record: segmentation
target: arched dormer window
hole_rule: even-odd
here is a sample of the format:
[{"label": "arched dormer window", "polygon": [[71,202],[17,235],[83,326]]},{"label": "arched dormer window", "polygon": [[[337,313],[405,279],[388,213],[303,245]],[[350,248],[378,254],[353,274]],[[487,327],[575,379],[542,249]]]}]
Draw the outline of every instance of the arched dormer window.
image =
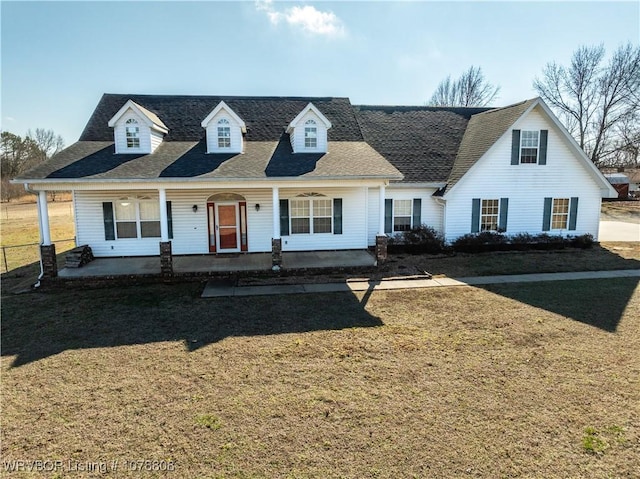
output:
[{"label": "arched dormer window", "polygon": [[138,124],[137,120],[132,118],[127,120],[125,125],[126,137],[126,142],[127,148],[140,148],[140,133]]},{"label": "arched dormer window", "polygon": [[230,123],[227,119],[223,118],[218,121],[217,127],[218,148],[231,148],[231,128]]},{"label": "arched dormer window", "polygon": [[305,122],[304,135],[304,142],[305,148],[310,148],[314,149],[317,148],[317,126],[314,120],[310,119]]}]

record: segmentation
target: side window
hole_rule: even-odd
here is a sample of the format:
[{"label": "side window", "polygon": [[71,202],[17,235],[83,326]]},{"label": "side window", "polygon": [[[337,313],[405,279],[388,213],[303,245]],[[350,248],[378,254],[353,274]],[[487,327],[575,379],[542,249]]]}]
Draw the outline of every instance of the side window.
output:
[{"label": "side window", "polygon": [[412,200],[408,199],[409,200],[394,200],[393,205],[393,231],[396,232],[407,231],[411,229],[412,211]]},{"label": "side window", "polygon": [[480,231],[498,231],[499,227],[499,199],[483,199],[481,205],[480,227]]},{"label": "side window", "polygon": [[551,225],[551,229],[554,230],[567,229],[568,225],[569,213],[569,198],[554,198],[552,206]]}]

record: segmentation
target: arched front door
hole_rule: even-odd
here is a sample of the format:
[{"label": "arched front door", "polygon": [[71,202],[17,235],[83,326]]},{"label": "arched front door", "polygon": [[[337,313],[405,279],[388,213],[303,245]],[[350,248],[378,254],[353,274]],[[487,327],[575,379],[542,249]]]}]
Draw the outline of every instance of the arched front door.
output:
[{"label": "arched front door", "polygon": [[248,251],[247,238],[246,201],[239,195],[226,193],[211,196],[207,201],[208,228],[209,244],[209,251],[219,253],[230,253],[244,251]]}]

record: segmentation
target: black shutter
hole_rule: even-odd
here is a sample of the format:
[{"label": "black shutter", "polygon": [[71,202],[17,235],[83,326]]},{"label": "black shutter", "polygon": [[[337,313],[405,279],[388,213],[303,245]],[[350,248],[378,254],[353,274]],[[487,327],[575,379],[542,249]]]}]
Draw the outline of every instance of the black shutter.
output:
[{"label": "black shutter", "polygon": [[333,198],[333,234],[342,234],[342,198]]},{"label": "black shutter", "polygon": [[578,197],[572,197],[570,200],[569,223],[568,230],[576,230],[577,222],[578,199]]},{"label": "black shutter", "polygon": [[499,222],[498,227],[501,232],[505,232],[507,229],[508,210],[508,206],[509,198],[501,198],[499,208]]},{"label": "black shutter", "polygon": [[481,201],[478,197],[472,200],[472,206],[471,233],[475,233],[479,232],[480,228],[480,215]]},{"label": "black shutter", "polygon": [[166,201],[167,222],[168,224],[168,235],[169,239],[173,239],[173,235],[172,214],[172,208],[171,201]]},{"label": "black shutter", "polygon": [[413,228],[417,228],[421,226],[421,199],[419,198],[415,198],[417,199],[413,199],[413,211],[412,226]]},{"label": "black shutter", "polygon": [[539,165],[546,165],[547,159],[547,150],[548,134],[548,130],[541,130],[540,133],[539,155],[538,162]]},{"label": "black shutter", "polygon": [[542,231],[549,231],[551,228],[551,216],[553,199],[549,197],[544,198],[544,203],[543,222]]},{"label": "black shutter", "polygon": [[385,234],[391,234],[393,229],[392,221],[393,215],[393,199],[385,199]]},{"label": "black shutter", "polygon": [[280,203],[280,231],[281,235],[288,236],[289,234],[289,216],[288,199],[281,199],[279,205]]},{"label": "black shutter", "polygon": [[511,161],[511,165],[518,165],[520,162],[520,130],[515,130],[515,128],[512,132],[512,144]]},{"label": "black shutter", "polygon": [[115,230],[113,208],[113,203],[109,202],[102,202],[103,211],[103,215],[105,235],[105,240],[115,240]]}]

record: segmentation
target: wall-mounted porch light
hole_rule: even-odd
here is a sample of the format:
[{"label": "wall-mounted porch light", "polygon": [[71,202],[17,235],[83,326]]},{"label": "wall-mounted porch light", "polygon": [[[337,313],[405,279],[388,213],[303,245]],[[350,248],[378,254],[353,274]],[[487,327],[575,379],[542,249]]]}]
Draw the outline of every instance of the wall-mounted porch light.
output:
[{"label": "wall-mounted porch light", "polygon": [[255,206],[255,210],[258,211],[260,210],[260,204],[256,203]]},{"label": "wall-mounted porch light", "polygon": [[193,212],[196,213],[198,209],[198,205],[194,204],[192,207]]}]

